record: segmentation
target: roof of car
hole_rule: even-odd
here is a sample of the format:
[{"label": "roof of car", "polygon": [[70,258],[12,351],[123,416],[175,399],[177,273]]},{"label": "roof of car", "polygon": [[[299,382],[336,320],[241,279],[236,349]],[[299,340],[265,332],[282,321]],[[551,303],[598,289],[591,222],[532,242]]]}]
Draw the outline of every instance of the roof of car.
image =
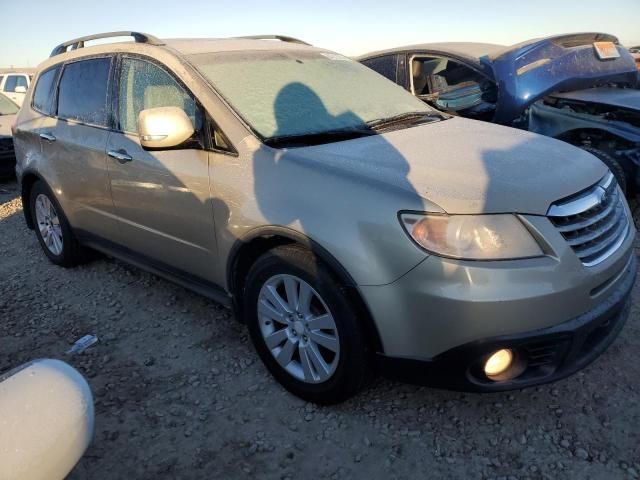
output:
[{"label": "roof of car", "polygon": [[451,54],[477,61],[481,57],[503,51],[506,47],[503,45],[484,43],[462,42],[442,42],[440,43],[428,43],[405,46],[369,53],[358,57],[359,61],[369,58],[380,56],[387,54],[414,52],[439,52]]},{"label": "roof of car", "polygon": [[164,39],[166,46],[174,49],[184,55],[188,55],[206,53],[257,50],[268,51],[279,50],[317,49],[312,46],[294,42],[280,41],[276,39],[258,39],[236,38],[225,38],[221,39],[209,38],[183,38],[179,39]]},{"label": "roof of car", "polygon": [[[160,39],[150,34],[133,31],[118,31],[93,34],[66,41],[56,46],[51,53],[50,58],[79,51],[86,53],[88,49],[95,51],[99,50],[103,52],[110,47],[122,51],[128,48],[135,50],[137,45],[144,45],[156,47],[173,49],[184,55],[218,52],[257,50],[269,51],[274,50],[305,49],[312,49],[312,46],[301,40],[292,37],[281,35],[258,35],[245,37],[225,38],[198,38]],[[106,40],[111,38],[112,42],[105,42],[87,47],[86,43],[98,40]],[[123,42],[119,40],[123,37],[132,37],[135,42]]]},{"label": "roof of car", "polygon": [[[281,35],[261,35],[246,37],[224,38],[194,38],[160,39],[154,36],[139,32],[122,31],[97,34],[81,37],[61,43],[54,48],[50,56],[38,66],[36,70],[41,71],[51,66],[69,59],[76,59],[99,54],[122,52],[149,53],[151,49],[159,49],[170,53],[175,52],[182,56],[210,53],[227,52],[260,51],[297,51],[304,50],[323,51],[327,50],[314,47],[299,39]],[[85,45],[88,42],[92,42],[96,40],[116,39],[116,41]],[[134,41],[122,41],[120,37],[133,37]]]}]

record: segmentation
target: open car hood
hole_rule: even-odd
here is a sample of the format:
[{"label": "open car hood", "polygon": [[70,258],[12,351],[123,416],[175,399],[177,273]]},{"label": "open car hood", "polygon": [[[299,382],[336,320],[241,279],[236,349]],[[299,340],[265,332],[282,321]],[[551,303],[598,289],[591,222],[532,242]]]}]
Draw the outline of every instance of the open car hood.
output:
[{"label": "open car hood", "polygon": [[553,97],[557,98],[613,107],[640,112],[640,91],[636,89],[624,89],[613,87],[601,87],[554,94]]},{"label": "open car hood", "polygon": [[[635,85],[638,80],[638,72],[634,59],[628,50],[620,45],[616,36],[600,33],[580,33],[533,40],[509,47],[480,59],[481,63],[491,70],[499,90],[499,94],[494,121],[503,124],[509,124],[522,115],[526,108],[543,97],[554,92],[565,92],[612,84],[625,85]],[[596,42],[612,42],[619,55],[617,58],[600,59],[595,46]]]}]

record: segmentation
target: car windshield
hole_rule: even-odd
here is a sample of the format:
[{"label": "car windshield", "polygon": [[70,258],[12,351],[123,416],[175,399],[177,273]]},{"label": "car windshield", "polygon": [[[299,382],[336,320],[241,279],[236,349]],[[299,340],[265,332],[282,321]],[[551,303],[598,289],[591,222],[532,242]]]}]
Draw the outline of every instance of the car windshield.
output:
[{"label": "car windshield", "polygon": [[410,118],[409,114],[438,116],[437,112],[393,83],[364,66],[346,57],[331,52],[302,50],[230,52],[190,55],[189,59],[236,111],[264,140],[319,135],[332,135],[350,133],[372,134],[371,125],[387,119],[395,119]]},{"label": "car windshield", "polygon": [[10,115],[17,114],[20,108],[8,98],[0,93],[0,115]]}]

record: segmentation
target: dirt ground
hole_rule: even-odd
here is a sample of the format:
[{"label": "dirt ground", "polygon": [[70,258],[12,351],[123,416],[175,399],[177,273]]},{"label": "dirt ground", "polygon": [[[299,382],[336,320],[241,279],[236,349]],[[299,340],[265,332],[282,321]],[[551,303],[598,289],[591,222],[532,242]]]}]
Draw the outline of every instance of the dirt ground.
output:
[{"label": "dirt ground", "polygon": [[[486,395],[456,393],[377,380],[371,388],[343,405],[327,408],[307,404],[284,391],[267,373],[254,352],[244,327],[233,320],[229,311],[193,293],[107,257],[69,271],[50,264],[24,222],[16,182],[0,183],[0,373],[35,358],[66,358],[88,378],[96,401],[96,431],[92,444],[69,478],[73,479],[246,478],[274,479],[313,478],[401,478],[608,479],[639,478],[640,466],[640,285],[634,289],[631,319],[616,342],[595,364],[570,378],[551,385],[520,391]],[[88,332],[97,334],[100,342],[82,355],[70,358],[63,356],[71,343]]]}]

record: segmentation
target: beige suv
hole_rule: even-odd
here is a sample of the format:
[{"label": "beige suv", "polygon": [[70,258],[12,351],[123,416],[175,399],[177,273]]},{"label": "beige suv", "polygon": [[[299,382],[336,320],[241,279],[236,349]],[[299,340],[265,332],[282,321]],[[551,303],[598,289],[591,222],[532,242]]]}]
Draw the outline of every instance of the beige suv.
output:
[{"label": "beige suv", "polygon": [[[587,365],[613,341],[627,318],[629,293],[635,279],[634,230],[625,200],[607,168],[592,155],[560,142],[526,132],[441,114],[381,76],[346,57],[285,37],[196,40],[162,40],[133,31],[80,38],[60,45],[40,67],[17,120],[15,143],[26,220],[50,261],[67,268],[83,260],[85,248],[93,248],[161,275],[231,307],[248,327],[256,349],[269,370],[288,390],[312,402],[338,402],[358,391],[375,372],[440,387],[479,391],[520,388],[561,378]],[[91,40],[131,34],[135,41],[87,47]]]}]

